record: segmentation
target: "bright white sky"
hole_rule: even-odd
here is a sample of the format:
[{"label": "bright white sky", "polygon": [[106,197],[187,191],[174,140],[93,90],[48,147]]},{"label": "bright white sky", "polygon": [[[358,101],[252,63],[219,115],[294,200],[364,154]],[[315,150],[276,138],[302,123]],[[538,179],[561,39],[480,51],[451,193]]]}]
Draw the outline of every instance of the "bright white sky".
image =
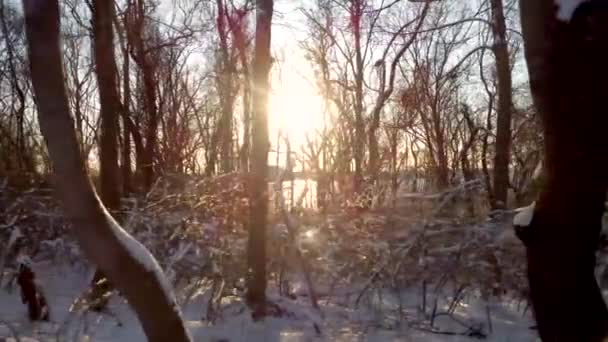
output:
[{"label": "bright white sky", "polygon": [[304,17],[298,8],[308,1],[279,0],[275,1],[275,15],[273,19],[272,48],[273,55],[278,62],[273,69],[272,76],[272,91],[270,101],[270,125],[271,143],[275,146],[277,135],[279,130],[288,136],[295,149],[305,142],[306,134],[313,134],[316,129],[321,129],[324,108],[322,99],[318,94],[310,64],[306,60],[297,43],[305,38]]}]

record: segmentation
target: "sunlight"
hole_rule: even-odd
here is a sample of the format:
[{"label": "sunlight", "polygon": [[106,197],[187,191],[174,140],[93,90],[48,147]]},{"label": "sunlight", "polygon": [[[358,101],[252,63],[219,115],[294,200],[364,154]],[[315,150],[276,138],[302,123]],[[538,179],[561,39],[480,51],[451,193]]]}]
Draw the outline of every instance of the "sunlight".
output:
[{"label": "sunlight", "polygon": [[304,234],[307,239],[313,239],[315,237],[316,233],[316,231],[311,229],[311,230],[306,231]]},{"label": "sunlight", "polygon": [[276,145],[277,134],[279,130],[289,138],[293,150],[298,150],[301,145],[306,143],[306,135],[314,136],[314,131],[323,129],[323,112],[324,108],[322,99],[311,85],[299,75],[289,75],[288,79],[274,85],[274,89],[270,96],[269,105],[269,117],[270,139],[273,146]]}]

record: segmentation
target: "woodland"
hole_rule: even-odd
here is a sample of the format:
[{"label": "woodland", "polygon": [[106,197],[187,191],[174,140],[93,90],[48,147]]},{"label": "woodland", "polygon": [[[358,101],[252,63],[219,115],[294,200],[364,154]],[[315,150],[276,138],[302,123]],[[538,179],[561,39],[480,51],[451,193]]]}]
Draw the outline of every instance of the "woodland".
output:
[{"label": "woodland", "polygon": [[598,0],[0,0],[0,341],[475,341],[602,341],[608,335],[608,311],[603,298],[608,286],[608,222],[604,216],[608,175],[608,115],[605,104],[608,81],[608,5]]}]

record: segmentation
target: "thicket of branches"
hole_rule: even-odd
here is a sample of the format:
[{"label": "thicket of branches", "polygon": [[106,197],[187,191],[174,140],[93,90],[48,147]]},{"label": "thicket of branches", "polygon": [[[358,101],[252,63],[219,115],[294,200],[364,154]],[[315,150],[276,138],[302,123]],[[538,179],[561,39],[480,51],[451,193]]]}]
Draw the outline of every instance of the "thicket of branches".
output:
[{"label": "thicket of branches", "polygon": [[[344,181],[344,174],[353,175],[355,191],[362,190],[368,180],[385,182],[395,189],[407,179],[413,190],[437,191],[474,179],[484,179],[489,204],[496,208],[507,202],[507,188],[520,203],[530,195],[532,175],[540,163],[538,126],[522,76],[521,40],[515,2],[483,1],[465,4],[453,1],[424,2],[355,0],[346,2],[318,0],[299,9],[308,38],[299,44],[315,74],[307,76],[316,86],[325,103],[325,127],[309,134],[308,144],[291,147],[296,165],[310,171],[322,184]],[[251,149],[253,4],[248,1],[116,1],[112,15],[117,78],[115,82],[119,120],[116,135],[119,142],[120,193],[147,191],[159,175],[174,174],[212,175],[250,169]],[[0,20],[2,37],[0,124],[0,173],[16,184],[45,179],[50,167],[38,129],[26,55],[22,10],[13,3],[3,3]],[[93,173],[98,173],[101,142],[99,88],[94,71],[92,8],[86,1],[72,0],[62,3],[62,48],[68,97],[81,150]]]},{"label": "thicket of branches", "polygon": [[[509,289],[520,295],[524,291],[516,286],[523,275],[520,266],[503,271],[496,253],[507,249],[507,259],[520,260],[523,250],[501,244],[482,226],[467,231],[469,242],[456,244],[451,230],[418,222],[399,243],[382,247],[362,242],[392,235],[389,213],[367,218],[362,211],[396,206],[402,192],[441,193],[435,213],[462,194],[471,217],[526,202],[535,194],[535,174],[542,160],[540,129],[522,73],[522,39],[515,1],[488,0],[463,3],[459,1],[314,0],[297,8],[307,38],[297,43],[313,73],[309,77],[324,102],[323,127],[308,134],[306,144],[298,147],[279,137],[272,148],[287,170],[268,175],[268,76],[282,62],[270,48],[272,1],[124,0],[111,2],[78,0],[60,2],[60,56],[63,66],[53,71],[54,81],[65,84],[66,115],[71,117],[79,152],[101,195],[101,205],[87,186],[85,173],[71,173],[82,187],[70,194],[65,164],[58,156],[59,140],[49,139],[50,127],[45,131],[43,107],[49,109],[42,75],[30,59],[38,57],[33,32],[43,36],[15,3],[0,2],[0,179],[7,179],[3,189],[22,191],[47,185],[53,171],[60,171],[57,191],[67,205],[68,218],[81,219],[75,198],[90,199],[83,204],[88,229],[108,238],[105,243],[112,245],[116,223],[105,213],[104,204],[126,229],[152,250],[176,286],[183,280],[210,281],[212,290],[207,314],[212,316],[227,288],[241,289],[241,277],[246,278],[247,298],[254,309],[265,315],[267,275],[276,276],[279,290],[289,296],[291,289],[283,277],[288,250],[298,251],[293,257],[305,275],[322,274],[324,283],[338,282],[341,270],[369,282],[357,296],[356,306],[371,288],[406,287],[418,283],[461,284],[501,295]],[[299,241],[297,226],[307,218],[299,213],[292,190],[288,208],[279,186],[273,216],[268,215],[267,181],[292,179],[297,168],[316,181],[317,205],[328,214],[309,224],[318,226],[328,245],[293,248]],[[129,286],[130,277],[120,277],[95,248],[84,249],[133,304],[153,341],[167,335],[152,323],[162,321],[163,314],[146,316],[146,297]],[[37,226],[34,216],[15,214],[16,206],[0,206],[6,215],[1,227]],[[269,216],[278,246],[280,254],[266,256],[266,221]],[[58,237],[65,228],[63,221],[52,237],[37,237],[38,232],[27,232],[32,245]],[[248,259],[227,247],[227,243],[243,245],[248,234]],[[318,296],[310,280],[306,279],[312,305],[318,309]],[[477,264],[450,264],[451,257],[476,258]],[[188,264],[186,256],[194,250],[209,253]],[[169,299],[153,304],[175,316]],[[183,340],[189,338],[181,321],[174,324]],[[76,240],[85,245],[92,237],[80,232]],[[456,271],[442,278],[433,277],[451,266]],[[484,277],[472,274],[473,267],[484,267]],[[39,203],[54,211],[54,204],[46,198]],[[324,263],[307,265],[309,255]],[[30,204],[34,201],[26,191],[21,198]],[[148,279],[159,290],[163,282]],[[354,260],[368,266],[357,270]],[[125,252],[118,243],[116,255]],[[241,271],[226,275],[225,269]]]}]

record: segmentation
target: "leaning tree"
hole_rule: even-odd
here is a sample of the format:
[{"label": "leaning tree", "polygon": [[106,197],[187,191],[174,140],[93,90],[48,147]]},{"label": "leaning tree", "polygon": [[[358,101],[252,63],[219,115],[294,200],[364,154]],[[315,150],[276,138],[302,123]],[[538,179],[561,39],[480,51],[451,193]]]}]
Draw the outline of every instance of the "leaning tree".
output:
[{"label": "leaning tree", "polygon": [[[157,262],[147,249],[120,227],[108,212],[98,197],[87,174],[70,114],[64,81],[59,33],[60,27],[59,5],[57,0],[23,0],[28,51],[33,89],[35,94],[41,131],[46,141],[54,170],[54,180],[58,195],[62,201],[64,209],[72,224],[72,232],[85,254],[126,297],[142,324],[143,329],[149,341],[190,341],[189,336],[169,284]],[[94,20],[100,20],[99,16],[111,14],[107,11],[98,11]],[[102,7],[97,2],[94,8],[98,10]]]}]

